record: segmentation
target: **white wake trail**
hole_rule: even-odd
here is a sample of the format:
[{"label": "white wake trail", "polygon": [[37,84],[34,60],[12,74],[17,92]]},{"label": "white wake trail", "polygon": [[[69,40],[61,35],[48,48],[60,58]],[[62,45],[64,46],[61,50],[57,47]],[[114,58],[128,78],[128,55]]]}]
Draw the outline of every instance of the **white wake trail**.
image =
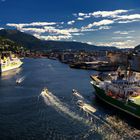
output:
[{"label": "white wake trail", "polygon": [[25,79],[25,76],[22,77],[17,79],[16,82],[18,84],[22,83]]},{"label": "white wake trail", "polygon": [[71,111],[70,110],[67,106],[63,103],[55,96],[51,93],[52,92],[47,93],[47,97],[42,91],[41,95],[43,98],[46,104],[51,106],[55,108],[58,112],[65,113],[67,115],[71,118],[79,121],[83,121],[85,119],[81,117],[77,114]]},{"label": "white wake trail", "polygon": [[[115,132],[113,131],[108,127],[106,127],[106,125],[97,121],[98,118],[95,118],[94,123],[90,120],[82,117],[77,114],[69,109],[66,104],[62,103],[57,97],[50,92],[44,93],[46,92],[42,91],[41,96],[43,97],[44,101],[46,104],[51,106],[62,115],[66,115],[70,118],[75,120],[83,124],[88,127],[89,127],[90,131],[89,129],[90,134],[91,132],[95,133],[96,132],[103,136],[104,137],[111,137],[113,132],[113,136],[115,136]],[[88,110],[87,112],[90,114],[91,112]],[[117,136],[118,134],[116,135],[117,139],[119,136]]]}]

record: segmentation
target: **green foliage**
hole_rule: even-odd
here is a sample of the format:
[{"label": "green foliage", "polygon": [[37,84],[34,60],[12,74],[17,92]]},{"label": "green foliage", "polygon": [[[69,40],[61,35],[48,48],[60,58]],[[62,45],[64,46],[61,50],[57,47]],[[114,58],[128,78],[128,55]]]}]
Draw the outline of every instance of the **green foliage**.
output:
[{"label": "green foliage", "polygon": [[10,51],[15,53],[25,51],[25,49],[20,45],[19,45],[16,43],[10,40],[11,39],[4,38],[0,36],[0,52],[5,51]]}]

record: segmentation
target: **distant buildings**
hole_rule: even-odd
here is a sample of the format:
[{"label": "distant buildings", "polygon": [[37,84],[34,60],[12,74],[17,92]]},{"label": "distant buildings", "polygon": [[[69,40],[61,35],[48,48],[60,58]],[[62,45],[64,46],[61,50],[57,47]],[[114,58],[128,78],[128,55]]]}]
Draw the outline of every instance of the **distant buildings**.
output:
[{"label": "distant buildings", "polygon": [[128,55],[129,54],[119,51],[121,52],[108,52],[107,54],[108,60],[109,58],[110,63],[114,63],[125,64],[127,63]]},{"label": "distant buildings", "polygon": [[130,61],[132,71],[133,70],[140,72],[140,53],[136,54],[134,52]]}]

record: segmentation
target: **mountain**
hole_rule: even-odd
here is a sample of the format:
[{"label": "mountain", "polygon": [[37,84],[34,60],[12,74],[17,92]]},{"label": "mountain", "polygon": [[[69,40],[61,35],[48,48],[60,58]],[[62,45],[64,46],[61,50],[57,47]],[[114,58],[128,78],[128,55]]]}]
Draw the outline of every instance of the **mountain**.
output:
[{"label": "mountain", "polygon": [[13,41],[12,40],[1,37],[0,38],[0,52],[5,51],[9,51],[16,52],[16,53],[26,50],[24,48]]},{"label": "mountain", "polygon": [[0,31],[0,36],[11,40],[15,42],[20,45],[21,45],[27,49],[34,50],[40,50],[44,49],[45,46],[42,41],[31,35],[26,33],[21,32],[17,30],[3,29],[1,30]]},{"label": "mountain", "polygon": [[85,43],[70,41],[46,41],[46,43],[49,49],[56,50],[65,50],[63,49],[68,50],[74,50],[72,51],[81,50],[91,51],[98,50],[117,50],[117,49],[116,47],[112,47],[98,46],[92,45]]},{"label": "mountain", "polygon": [[117,50],[117,48],[115,47],[110,47],[100,46],[90,45],[86,43],[77,42],[61,41],[44,41],[37,38],[29,34],[22,32],[21,32],[17,30],[4,29],[0,30],[0,36],[7,38],[26,48],[26,49],[42,51],[53,50],[58,50],[60,51],[67,50],[69,49],[74,51],[79,50],[84,50],[88,51],[95,50]]}]

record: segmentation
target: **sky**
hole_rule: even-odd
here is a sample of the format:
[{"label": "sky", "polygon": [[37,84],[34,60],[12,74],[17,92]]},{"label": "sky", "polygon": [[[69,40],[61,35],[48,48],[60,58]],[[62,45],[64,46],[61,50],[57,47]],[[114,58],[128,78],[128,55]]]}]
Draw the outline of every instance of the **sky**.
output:
[{"label": "sky", "polygon": [[31,34],[40,39],[45,40],[73,41],[77,41],[95,45],[114,46],[121,48],[132,48],[139,44],[140,44],[140,0],[0,0],[0,29],[6,28],[7,29],[17,29],[23,32]]}]

